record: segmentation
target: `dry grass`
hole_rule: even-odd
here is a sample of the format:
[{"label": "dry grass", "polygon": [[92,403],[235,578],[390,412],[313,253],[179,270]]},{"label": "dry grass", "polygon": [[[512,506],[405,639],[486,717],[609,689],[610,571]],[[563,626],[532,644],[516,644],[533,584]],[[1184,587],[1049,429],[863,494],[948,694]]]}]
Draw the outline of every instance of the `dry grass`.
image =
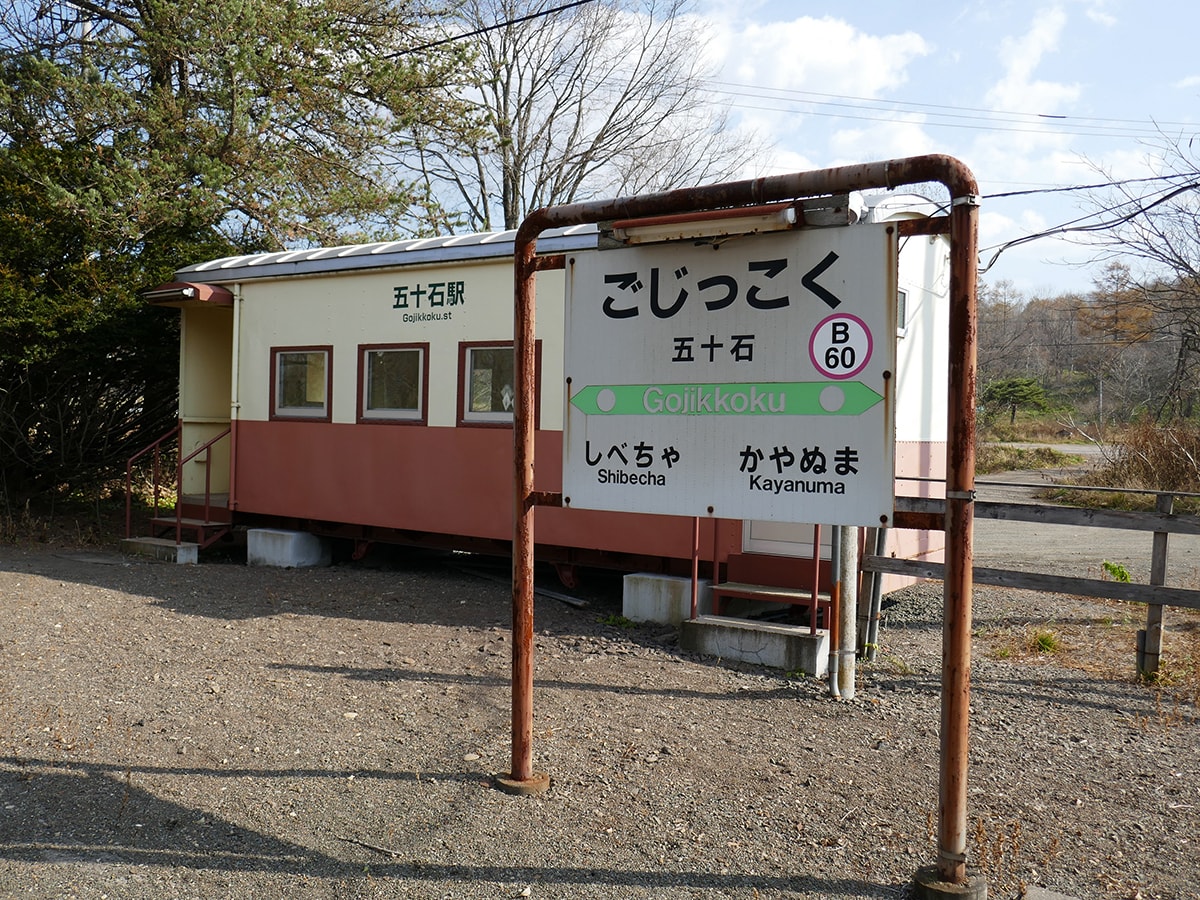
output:
[{"label": "dry grass", "polygon": [[15,544],[22,540],[30,540],[43,543],[48,541],[51,529],[49,518],[33,513],[28,501],[17,515],[0,514],[0,543]]},{"label": "dry grass", "polygon": [[[1129,426],[1114,443],[1105,445],[1103,461],[1090,471],[1078,477],[1076,483],[1083,485],[1114,488],[1112,492],[1057,490],[1051,494],[1052,499],[1078,506],[1133,510],[1149,510],[1154,508],[1156,499],[1152,493],[1129,493],[1133,491],[1169,491],[1183,493],[1200,493],[1200,428],[1190,424],[1158,425],[1147,421]],[[1189,497],[1175,499],[1175,512],[1200,513],[1200,499]]]},{"label": "dry grass", "polygon": [[997,660],[1030,661],[1052,656],[1056,665],[1085,672],[1096,678],[1130,681],[1141,679],[1155,692],[1162,722],[1194,721],[1200,708],[1200,611],[1173,607],[1165,608],[1163,648],[1159,673],[1150,677],[1142,676],[1136,669],[1137,632],[1146,626],[1146,607],[1142,604],[1097,599],[1093,602],[1101,609],[1110,610],[1085,622],[1022,624],[984,629],[976,635],[981,653]]},{"label": "dry grass", "polygon": [[976,475],[983,475],[1001,472],[1064,467],[1078,465],[1083,462],[1083,458],[1079,456],[1063,453],[1050,447],[1036,447],[1032,448],[1016,447],[1000,444],[989,443],[979,445],[976,450]]},{"label": "dry grass", "polygon": [[0,544],[59,544],[73,546],[114,546],[124,534],[124,521],[125,513],[123,500],[106,499],[102,501],[84,502],[63,502],[46,509],[40,509],[28,502],[15,514],[0,514]]},{"label": "dry grass", "polygon": [[1130,426],[1122,435],[1095,474],[1096,483],[1132,488],[1200,493],[1200,429],[1193,425],[1175,425],[1161,426],[1147,421]]}]

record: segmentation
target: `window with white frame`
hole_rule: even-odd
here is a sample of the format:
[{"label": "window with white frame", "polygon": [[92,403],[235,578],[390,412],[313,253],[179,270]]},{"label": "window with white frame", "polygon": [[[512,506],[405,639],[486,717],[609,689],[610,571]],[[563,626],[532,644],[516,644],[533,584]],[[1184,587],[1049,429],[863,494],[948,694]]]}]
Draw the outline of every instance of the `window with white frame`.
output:
[{"label": "window with white frame", "polygon": [[360,415],[361,420],[418,423],[425,420],[427,373],[427,344],[408,344],[404,345],[365,345],[361,347],[359,381],[361,394]]},{"label": "window with white frame", "polygon": [[280,418],[303,418],[329,421],[330,416],[331,364],[332,349],[328,347],[305,347],[301,348],[277,348],[272,350],[272,416]]}]

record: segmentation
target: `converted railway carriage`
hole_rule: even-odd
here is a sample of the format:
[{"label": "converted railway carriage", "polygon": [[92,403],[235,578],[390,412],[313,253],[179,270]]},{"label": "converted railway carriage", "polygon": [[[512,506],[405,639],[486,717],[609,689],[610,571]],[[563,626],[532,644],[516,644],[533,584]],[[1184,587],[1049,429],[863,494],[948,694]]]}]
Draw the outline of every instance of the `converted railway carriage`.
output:
[{"label": "converted railway carriage", "polygon": [[[148,303],[179,308],[181,319],[179,432],[184,523],[203,543],[233,525],[283,527],[346,540],[360,554],[379,541],[507,554],[512,535],[513,231],[232,257],[183,268],[174,281],[146,293]],[[948,245],[944,237],[922,235],[901,239],[896,306],[896,470],[899,493],[928,494],[945,461]],[[566,577],[574,564],[681,573],[690,570],[695,538],[691,518],[545,507],[538,512],[538,557],[558,564]],[[544,264],[537,281],[536,490],[561,491],[564,406],[564,254],[601,254],[609,235],[591,225],[544,233],[536,246]],[[700,523],[699,553],[706,571],[763,584],[807,584],[811,578],[813,525],[709,518]],[[934,205],[913,195],[890,195],[871,201],[842,197],[842,222],[881,222],[929,215]],[[941,533],[892,531],[888,552],[909,557],[940,553]]]}]

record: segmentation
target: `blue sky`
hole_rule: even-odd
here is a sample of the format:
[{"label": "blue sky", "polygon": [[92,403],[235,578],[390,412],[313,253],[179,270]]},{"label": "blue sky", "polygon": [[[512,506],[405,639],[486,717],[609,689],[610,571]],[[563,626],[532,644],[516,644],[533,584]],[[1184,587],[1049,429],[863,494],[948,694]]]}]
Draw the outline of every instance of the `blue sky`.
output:
[{"label": "blue sky", "polygon": [[[732,103],[735,122],[767,137],[775,147],[757,174],[773,174],[936,152],[958,157],[975,171],[984,196],[980,245],[985,249],[1068,222],[1087,212],[1076,192],[1001,198],[998,194],[1104,182],[1092,164],[1104,166],[1115,179],[1153,175],[1149,162],[1157,128],[1174,136],[1200,130],[1200,4],[1154,0],[984,0],[962,3],[846,2],[826,5],[799,0],[700,0],[700,9],[713,24],[710,52],[721,69],[713,88]],[[983,278],[991,283],[1005,278],[1026,294],[1089,290],[1097,268],[1085,265],[1091,254],[1078,244],[1051,237],[1004,252]]]}]

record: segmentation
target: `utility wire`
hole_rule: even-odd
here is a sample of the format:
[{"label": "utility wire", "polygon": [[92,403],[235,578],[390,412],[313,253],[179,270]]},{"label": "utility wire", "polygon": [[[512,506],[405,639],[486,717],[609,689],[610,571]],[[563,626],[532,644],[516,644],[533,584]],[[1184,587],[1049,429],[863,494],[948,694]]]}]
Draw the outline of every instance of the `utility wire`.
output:
[{"label": "utility wire", "polygon": [[[1135,137],[1161,133],[1164,126],[1192,127],[1186,122],[1154,122],[1151,128],[1137,120],[1022,112],[905,101],[881,101],[855,96],[772,88],[710,80],[714,93],[788,102],[793,100],[818,106],[864,109],[870,112],[923,114],[930,109],[935,116],[988,123],[975,125],[939,121],[922,121],[923,126],[1019,133],[1069,133],[1094,136]],[[1200,182],[1190,182],[1153,201],[1116,218],[1084,225],[1076,224],[1138,201],[1133,199],[1046,230],[986,248],[997,251],[979,273],[988,272],[1004,251],[1020,245],[1051,236],[1103,230],[1124,223],[1190,190],[1200,188]],[[574,0],[564,4],[389,54],[389,58],[416,53],[583,6],[596,0]],[[1051,187],[987,195],[992,199],[1094,190],[1158,181],[1178,180],[1182,175],[1143,178],[1084,185]],[[858,115],[810,110],[799,114],[870,121],[896,121],[885,115]],[[1038,119],[1070,123],[1070,129],[1048,129],[1039,127]],[[733,102],[736,107],[779,112],[778,106],[760,106]]]},{"label": "utility wire", "polygon": [[[1155,127],[1131,128],[1120,130],[1098,126],[1046,127],[1034,122],[1023,123],[1012,121],[1005,125],[1005,121],[981,120],[981,124],[970,124],[923,119],[911,121],[924,127],[1020,134],[1037,134],[1050,136],[1065,135],[1117,138],[1147,138],[1159,136],[1162,132]],[[877,115],[856,115],[844,112],[812,110],[803,112],[774,106],[734,102],[730,105],[738,108],[817,117],[879,122],[897,123],[897,111],[879,110]]]},{"label": "utility wire", "polygon": [[[1081,116],[969,107],[904,100],[892,100],[779,88],[761,87],[754,85],[710,80],[710,84],[734,87],[744,91],[717,91],[760,97],[764,99],[776,99],[772,94],[783,95],[777,99],[792,97],[803,102],[825,105],[877,108],[881,111],[893,110],[897,107],[913,107],[913,111],[930,110],[946,110],[957,117],[964,113],[982,113],[978,118],[1012,117],[1018,120],[1029,119],[1045,119],[1058,121],[1098,123],[1096,127],[1103,123],[1125,126],[1145,127],[1143,120],[1108,117]],[[1155,125],[1194,128],[1195,122],[1160,122],[1152,120]],[[825,98],[818,100],[806,100],[806,98]]]},{"label": "utility wire", "polygon": [[[981,275],[989,271],[1003,252],[1017,246],[1050,236],[1101,231],[1128,222],[1173,199],[1189,191],[1200,189],[1200,181],[1194,181],[1178,187],[1149,202],[1145,202],[1144,198],[1133,198],[1099,211],[1063,224],[1054,228],[1012,240],[986,249],[996,249],[995,253],[980,271]],[[1114,218],[1083,225],[1075,224],[1108,213],[1114,212],[1131,204],[1137,204],[1135,209]]]},{"label": "utility wire", "polygon": [[480,28],[473,31],[449,37],[389,54],[384,58],[392,58],[415,53],[454,42],[478,36],[493,31],[541,18],[548,17],[556,13],[595,2],[595,0],[575,0],[562,5]]},{"label": "utility wire", "polygon": [[1187,176],[1177,174],[1129,179],[1092,184],[1050,187],[1000,193],[986,194],[987,199],[1000,199],[1024,196],[1093,190],[1117,187],[1133,184],[1177,180]]},{"label": "utility wire", "polygon": [[[1159,135],[1164,127],[1193,127],[1194,123],[1152,121],[1150,125],[1140,120],[998,110],[901,100],[891,101],[854,96],[765,87],[709,79],[708,83],[715,94],[786,103],[798,102],[820,107],[814,110],[788,110],[777,105],[731,102],[737,108],[866,121],[893,121],[896,114],[934,115],[941,118],[920,122],[923,126],[1016,133],[1069,134],[1085,136],[1128,137],[1138,138]],[[596,0],[573,0],[558,6],[388,54],[385,58],[395,58],[478,36],[500,29],[545,17],[591,3]],[[863,111],[858,114],[839,112],[834,108]],[[1045,127],[1046,122],[1055,122],[1057,127]]]}]

